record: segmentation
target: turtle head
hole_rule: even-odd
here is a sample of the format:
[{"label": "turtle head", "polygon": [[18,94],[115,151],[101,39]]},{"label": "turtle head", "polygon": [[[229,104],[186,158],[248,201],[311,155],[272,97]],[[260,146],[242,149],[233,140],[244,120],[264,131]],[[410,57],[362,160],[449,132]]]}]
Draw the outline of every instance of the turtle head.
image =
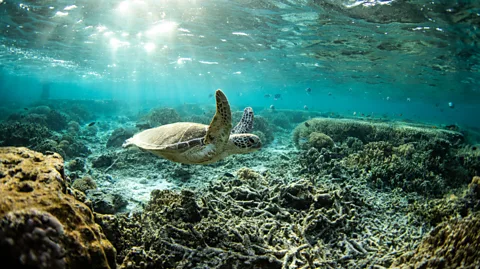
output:
[{"label": "turtle head", "polygon": [[248,153],[256,151],[260,149],[262,145],[260,138],[257,135],[246,133],[242,134],[231,134],[227,145],[229,153],[234,154],[241,154]]}]

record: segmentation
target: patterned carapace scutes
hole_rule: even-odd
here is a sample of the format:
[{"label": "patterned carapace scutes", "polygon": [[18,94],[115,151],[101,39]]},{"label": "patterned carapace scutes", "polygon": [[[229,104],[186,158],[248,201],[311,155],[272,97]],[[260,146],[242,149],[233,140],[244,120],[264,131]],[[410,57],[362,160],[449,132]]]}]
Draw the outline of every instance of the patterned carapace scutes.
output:
[{"label": "patterned carapace scutes", "polygon": [[215,95],[216,99],[216,112],[209,125],[187,122],[181,122],[164,125],[158,127],[145,130],[126,140],[123,146],[126,147],[134,145],[142,149],[175,162],[190,164],[207,164],[215,162],[233,154],[238,154],[249,153],[258,150],[262,145],[259,137],[253,134],[249,133],[253,128],[254,113],[251,107],[245,108],[243,115],[239,123],[232,129],[230,105],[225,95],[221,90],[217,90]]}]

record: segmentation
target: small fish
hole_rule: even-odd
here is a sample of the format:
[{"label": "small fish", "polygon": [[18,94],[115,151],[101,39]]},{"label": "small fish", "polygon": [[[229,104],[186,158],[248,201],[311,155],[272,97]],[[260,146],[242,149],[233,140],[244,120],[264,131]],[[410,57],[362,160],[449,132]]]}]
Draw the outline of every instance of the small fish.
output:
[{"label": "small fish", "polygon": [[277,100],[282,98],[281,95],[282,94],[275,94],[274,96],[274,100]]},{"label": "small fish", "polygon": [[453,102],[449,102],[448,105],[449,107],[453,109],[455,106]]},{"label": "small fish", "polygon": [[307,94],[310,94],[312,91],[312,89],[310,88],[306,88],[305,90]]},{"label": "small fish", "polygon": [[304,107],[304,110],[309,110],[308,106],[306,105],[304,105],[303,109]]},{"label": "small fish", "polygon": [[94,125],[95,125],[96,122],[95,121],[90,123],[86,126],[90,127]]},{"label": "small fish", "polygon": [[327,94],[330,96],[333,94],[330,92]]},{"label": "small fish", "polygon": [[353,116],[356,116],[357,114],[357,112],[353,112]]},{"label": "small fish", "polygon": [[26,111],[30,110],[29,109],[25,107],[26,108],[22,108]]},{"label": "small fish", "polygon": [[306,122],[304,123],[307,128],[311,126],[310,125],[308,122]]},{"label": "small fish", "polygon": [[404,115],[401,113],[397,116],[402,117]]},{"label": "small fish", "polygon": [[405,99],[409,102],[411,101],[411,98],[409,98]]},{"label": "small fish", "polygon": [[231,178],[235,177],[233,174],[226,172],[225,171],[224,176],[227,177]]},{"label": "small fish", "polygon": [[273,105],[271,105],[270,108],[271,110],[275,110],[275,106]]},{"label": "small fish", "polygon": [[213,94],[209,94],[208,97],[211,98],[213,97]]},{"label": "small fish", "polygon": [[387,95],[386,100],[389,101],[390,99],[389,95],[388,97]]},{"label": "small fish", "polygon": [[366,116],[367,118],[372,116],[370,114]]},{"label": "small fish", "polygon": [[271,94],[266,94],[265,93],[264,98],[270,98],[271,96]]},{"label": "small fish", "polygon": [[361,113],[362,118],[364,115],[364,113]]}]

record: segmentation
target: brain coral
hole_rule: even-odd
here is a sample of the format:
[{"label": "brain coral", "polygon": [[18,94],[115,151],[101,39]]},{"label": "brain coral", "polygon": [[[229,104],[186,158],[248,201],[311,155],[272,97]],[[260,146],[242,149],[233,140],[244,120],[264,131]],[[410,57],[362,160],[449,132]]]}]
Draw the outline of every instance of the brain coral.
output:
[{"label": "brain coral", "polygon": [[74,269],[87,268],[106,269],[115,268],[115,250],[94,220],[92,211],[84,204],[70,195],[65,183],[63,159],[57,154],[44,155],[25,148],[5,147],[0,149],[0,259],[2,263],[2,268],[67,268]]}]

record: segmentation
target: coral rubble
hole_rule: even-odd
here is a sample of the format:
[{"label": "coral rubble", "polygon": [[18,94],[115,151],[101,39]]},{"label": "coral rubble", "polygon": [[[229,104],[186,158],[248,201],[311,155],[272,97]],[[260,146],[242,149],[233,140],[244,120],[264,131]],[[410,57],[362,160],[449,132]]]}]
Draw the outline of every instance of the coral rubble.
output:
[{"label": "coral rubble", "polygon": [[[397,213],[389,212],[390,217],[377,216],[377,205],[367,203],[360,191],[346,185],[343,189],[302,179],[288,182],[242,167],[234,178],[229,177],[213,183],[203,191],[195,192],[185,190],[180,193],[168,190],[153,192],[151,200],[142,213],[129,217],[122,215],[99,217],[99,221],[119,252],[118,259],[123,261],[122,268],[311,268],[319,267],[330,268],[354,268],[376,264],[388,267],[397,255],[391,254],[392,246],[398,254],[408,250],[419,237],[418,227],[410,227],[407,220]],[[386,230],[391,232],[387,235],[382,235]]]},{"label": "coral rubble", "polygon": [[413,268],[462,268],[471,269],[480,267],[480,217],[477,213],[462,219],[456,219],[442,223],[433,230],[414,251],[408,252],[395,261],[391,268],[400,268],[404,269]]}]

